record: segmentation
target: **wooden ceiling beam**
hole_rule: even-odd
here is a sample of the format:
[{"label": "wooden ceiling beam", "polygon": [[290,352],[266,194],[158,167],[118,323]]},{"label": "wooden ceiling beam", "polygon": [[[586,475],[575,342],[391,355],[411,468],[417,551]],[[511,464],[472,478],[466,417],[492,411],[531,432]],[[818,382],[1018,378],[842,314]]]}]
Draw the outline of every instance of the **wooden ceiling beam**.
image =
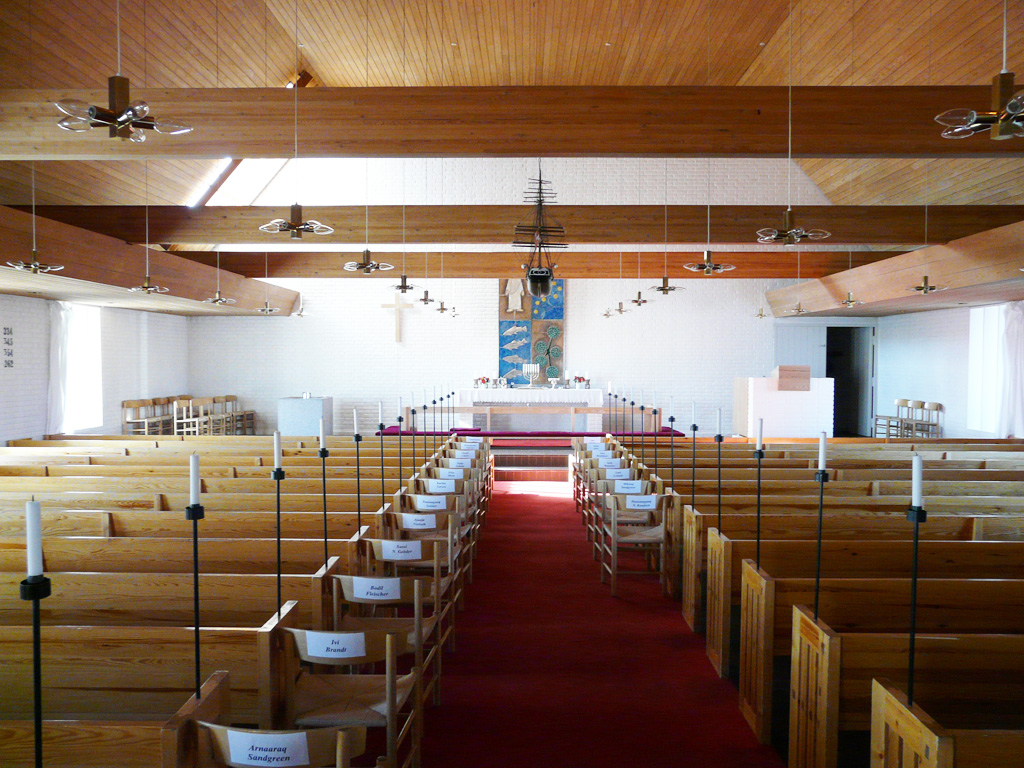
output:
[{"label": "wooden ceiling beam", "polygon": [[[785,157],[787,150],[787,88],[776,86],[644,87],[640,86],[538,87],[308,88],[299,92],[299,150],[302,157],[639,156]],[[178,119],[194,126],[193,133],[177,136],[152,136],[142,145],[110,139],[99,128],[84,136],[60,131],[54,101],[72,98],[105,105],[106,91],[66,89],[0,89],[0,160],[91,160],[150,157],[197,158],[292,157],[294,90],[283,88],[192,89],[132,88],[132,99],[149,102],[153,116]],[[955,106],[986,109],[991,95],[987,86],[817,86],[793,88],[793,153],[795,157],[1018,157],[1024,155],[1024,141],[992,141],[983,136],[962,142],[943,139],[933,116]]]},{"label": "wooden ceiling beam", "polygon": [[[38,260],[42,263],[64,265],[60,272],[36,275],[11,269],[0,270],[0,292],[56,299],[94,298],[89,303],[182,314],[250,314],[267,300],[287,316],[298,306],[298,293],[224,271],[219,275],[222,295],[237,300],[235,305],[218,306],[202,302],[215,294],[218,275],[213,267],[166,252],[150,249],[150,276],[152,284],[169,288],[169,294],[154,295],[128,292],[128,288],[141,284],[145,276],[145,249],[122,240],[42,218],[36,220]],[[31,260],[32,216],[21,211],[0,207],[0,263]]]},{"label": "wooden ceiling beam", "polygon": [[[941,244],[891,257],[882,261],[768,292],[766,296],[774,314],[781,317],[790,316],[798,303],[807,315],[884,315],[949,308],[964,305],[988,304],[1024,300],[1024,221]],[[926,295],[914,290],[927,275],[930,285],[943,289]],[[862,304],[846,310],[839,305],[849,292]]]},{"label": "wooden ceiling beam", "polygon": [[[304,235],[303,244],[430,243],[510,244],[515,224],[531,220],[533,210],[528,206],[406,206],[404,235],[402,206],[370,206],[366,232],[367,210],[362,206],[304,207],[304,215],[334,227],[334,233],[324,236]],[[289,213],[284,207],[205,207],[149,206],[150,242],[200,245],[292,242],[286,234],[270,235],[258,231],[260,225]],[[926,209],[921,206],[795,206],[795,223],[807,228],[823,228],[833,233],[828,244],[853,245],[914,245],[926,242]],[[565,228],[570,243],[665,243],[665,209],[661,206],[583,206],[561,205],[550,208],[552,214]],[[932,242],[946,242],[1024,219],[1024,206],[933,206],[927,209],[927,239]],[[131,242],[145,242],[145,207],[38,206],[38,215]],[[755,244],[757,229],[782,226],[784,206],[711,206],[711,243]],[[668,206],[668,243],[706,243],[706,206]]]},{"label": "wooden ceiling beam", "polygon": [[[361,259],[361,251],[346,252],[273,252],[269,254],[267,271],[271,278],[362,278],[369,277],[397,282],[402,264],[402,253],[375,253],[373,259],[394,265],[394,271],[379,271],[367,276],[360,272],[348,272],[342,267],[346,262]],[[445,252],[444,257],[445,278],[504,278],[521,276],[522,254],[487,252]],[[765,279],[797,277],[797,254],[793,251],[774,252],[719,252],[714,260],[733,264],[737,269],[715,276],[716,278]],[[572,279],[619,279],[619,252],[572,252],[556,254],[557,277]],[[683,264],[701,261],[702,253],[671,251],[667,255],[656,252],[640,252],[640,267],[644,288],[657,282],[665,272],[673,279],[700,278],[704,276],[685,269]],[[848,269],[849,257],[845,251],[800,251],[801,273],[804,277],[819,277]],[[264,277],[264,252],[222,252],[219,257],[222,268],[249,277]],[[413,284],[426,273],[434,278],[440,277],[441,253],[430,253],[425,260],[423,252],[406,254],[406,270]],[[889,258],[892,252],[853,251],[852,262],[858,266]],[[637,251],[625,251],[622,255],[622,274],[624,279],[634,279],[637,274]],[[176,255],[210,265],[216,264],[216,252],[177,251]]]}]

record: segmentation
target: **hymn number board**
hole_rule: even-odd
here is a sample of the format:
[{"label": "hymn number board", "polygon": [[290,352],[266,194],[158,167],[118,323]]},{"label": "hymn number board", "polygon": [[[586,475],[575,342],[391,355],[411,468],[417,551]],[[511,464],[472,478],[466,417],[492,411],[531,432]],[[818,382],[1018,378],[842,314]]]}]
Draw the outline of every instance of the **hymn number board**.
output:
[{"label": "hymn number board", "polygon": [[3,353],[2,357],[4,369],[10,369],[15,367],[14,327],[10,326],[3,326],[2,337],[3,341],[2,345]]}]

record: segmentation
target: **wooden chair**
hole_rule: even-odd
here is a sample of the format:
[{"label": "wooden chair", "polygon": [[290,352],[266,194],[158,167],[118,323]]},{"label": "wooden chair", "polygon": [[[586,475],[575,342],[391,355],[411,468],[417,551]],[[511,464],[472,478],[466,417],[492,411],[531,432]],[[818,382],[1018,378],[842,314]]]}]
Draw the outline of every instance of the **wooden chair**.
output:
[{"label": "wooden chair", "polygon": [[153,398],[152,403],[151,423],[150,430],[147,434],[153,434],[166,435],[173,434],[174,421],[174,417],[172,405],[173,399],[165,396],[158,398]]},{"label": "wooden chair", "polygon": [[176,435],[210,435],[210,416],[213,404],[213,398],[193,398],[189,400],[178,399],[174,401],[174,427]]},{"label": "wooden chair", "polygon": [[[386,729],[386,756],[377,764],[392,768],[419,765],[422,706],[422,678],[419,666],[400,676],[398,669],[398,656],[411,652],[406,632],[371,630],[348,633],[322,633],[290,628],[281,635],[280,668],[270,670],[271,675],[280,674],[279,697],[273,708],[276,717],[283,717],[283,722],[274,726],[286,728],[314,728],[357,727]],[[401,591],[400,580],[354,577],[354,597],[376,595],[378,599]],[[359,667],[381,662],[385,665],[384,674],[356,674]],[[331,668],[348,668],[352,674],[313,674],[312,669],[322,671]],[[399,761],[399,750],[407,740],[410,745],[406,758]]]},{"label": "wooden chair", "polygon": [[231,434],[242,435],[255,435],[255,411],[251,410],[240,410],[238,403],[238,399],[236,395],[224,395],[225,411],[231,415],[233,421]]},{"label": "wooden chair", "polygon": [[[598,540],[601,556],[601,583],[609,577],[612,595],[617,596],[617,579],[620,574],[640,575],[656,570],[665,593],[664,567],[665,557],[665,517],[671,495],[665,494],[630,495],[610,494],[608,498],[610,515],[600,526]],[[647,568],[643,570],[622,570],[619,566],[619,550],[638,552],[646,556]]]},{"label": "wooden chair", "polygon": [[144,399],[122,401],[122,434],[129,435],[140,435],[151,434],[147,430],[151,414],[152,400]]},{"label": "wooden chair", "polygon": [[[195,768],[229,766],[233,768],[246,768],[255,764],[246,746],[258,748],[257,756],[272,754],[291,759],[288,765],[307,765],[311,768],[349,768],[352,759],[365,752],[366,729],[362,727],[305,729],[276,731],[235,728],[199,721]],[[308,758],[300,763],[303,754]]]},{"label": "wooden chair", "polygon": [[935,402],[923,402],[919,411],[919,415],[910,422],[910,436],[914,438],[941,438],[943,433],[940,421],[943,408],[942,404]]},{"label": "wooden chair", "polygon": [[235,421],[234,414],[228,412],[226,400],[226,396],[215,396],[209,412],[209,434],[214,435],[231,435],[235,434]]},{"label": "wooden chair", "polygon": [[896,416],[884,415],[875,415],[874,437],[887,439],[904,437],[904,425],[910,417],[909,400],[900,398],[895,400]]}]

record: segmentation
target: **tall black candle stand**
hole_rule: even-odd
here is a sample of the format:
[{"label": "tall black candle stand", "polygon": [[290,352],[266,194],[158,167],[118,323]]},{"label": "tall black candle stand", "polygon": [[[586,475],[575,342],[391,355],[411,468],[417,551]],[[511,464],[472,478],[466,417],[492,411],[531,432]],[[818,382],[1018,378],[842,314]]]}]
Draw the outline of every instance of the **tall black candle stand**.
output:
[{"label": "tall black candle stand", "polygon": [[641,463],[646,465],[645,454],[645,406],[641,403],[639,407],[641,423]]},{"label": "tall black candle stand", "polygon": [[670,427],[670,485],[674,492],[675,484],[675,465],[674,461],[675,453],[674,447],[675,443],[675,432],[674,427],[675,419],[674,415],[670,415],[668,419]]},{"label": "tall black candle stand", "polygon": [[614,433],[613,421],[612,416],[612,394],[609,390],[607,398],[607,417],[608,428],[605,433]]},{"label": "tall black candle stand", "polygon": [[399,468],[399,479],[400,483],[403,476],[404,469],[403,464],[403,449],[402,444],[403,436],[402,425],[404,420],[402,415],[400,413],[397,418],[399,441],[398,446]]},{"label": "tall black candle stand", "polygon": [[818,469],[815,474],[815,479],[819,484],[818,522],[817,535],[817,544],[816,567],[814,601],[814,618],[817,622],[819,611],[821,557],[823,528],[823,505],[824,487],[829,478],[827,470]]},{"label": "tall black candle stand", "polygon": [[186,519],[192,522],[193,576],[194,642],[195,688],[195,697],[197,701],[201,698],[201,667],[200,634],[200,599],[199,576],[198,537],[198,521],[205,518],[205,508],[200,504],[193,504],[186,507]]},{"label": "tall black candle stand", "polygon": [[617,392],[611,396],[614,400],[612,414],[612,436],[618,434],[617,430],[618,426],[618,400],[619,398]]},{"label": "tall black candle stand", "polygon": [[353,438],[355,445],[356,469],[356,484],[357,506],[357,537],[361,537],[361,473],[360,444],[363,437],[358,433],[354,433]]},{"label": "tall black candle stand", "polygon": [[[654,459],[653,461],[656,473],[658,466],[658,431],[653,431],[654,441],[653,445],[654,455]],[[654,425],[657,425],[658,419],[657,420],[658,412],[656,406],[652,410],[652,420]]]},{"label": "tall black candle stand", "polygon": [[[416,416],[416,410],[413,406],[410,411],[410,418],[412,439],[411,444],[411,451],[412,471],[414,471],[416,466]],[[400,480],[404,480],[405,476],[403,471]]]},{"label": "tall black candle stand", "polygon": [[432,412],[432,446],[435,453],[437,449],[437,399],[435,398],[432,402],[433,407]]},{"label": "tall black candle stand", "polygon": [[31,576],[20,582],[20,599],[32,602],[33,679],[33,688],[35,768],[43,768],[42,722],[42,677],[40,601],[51,595],[51,580],[43,575]]},{"label": "tall black candle stand", "polygon": [[384,471],[385,467],[384,456],[384,424],[382,421],[378,426],[380,438],[380,459],[381,481],[381,507],[383,508],[386,504],[386,497],[385,476]]},{"label": "tall black candle stand", "polygon": [[626,425],[626,420],[625,416],[626,410],[626,402],[625,395],[621,395],[621,415],[619,421],[620,430],[619,433],[620,438],[624,437],[625,433]]},{"label": "tall black candle stand", "polygon": [[276,496],[276,540],[277,578],[277,605],[276,612],[280,618],[282,590],[282,566],[281,543],[282,534],[281,529],[281,483],[285,478],[285,471],[281,468],[274,468],[271,479],[275,480]]},{"label": "tall black candle stand", "polygon": [[423,430],[423,459],[425,463],[428,457],[427,436],[427,424],[428,406],[425,399],[423,406],[422,414]]},{"label": "tall black candle stand", "polygon": [[919,552],[919,540],[920,524],[927,522],[927,511],[921,506],[911,506],[907,512],[907,518],[914,523],[912,560],[910,617],[908,659],[908,676],[907,693],[908,707],[913,707],[915,669],[917,595]]},{"label": "tall black candle stand", "polygon": [[717,521],[719,533],[721,531],[722,499],[722,444],[724,440],[724,436],[719,432],[714,438],[717,445]]},{"label": "tall black candle stand", "polygon": [[635,407],[636,403],[631,398],[630,403],[630,412],[629,423],[630,427],[629,434],[630,443],[632,444],[633,437],[635,433],[634,419],[635,411]]},{"label": "tall black candle stand", "polygon": [[757,472],[756,477],[757,481],[756,494],[756,568],[760,569],[761,533],[761,506],[762,484],[762,461],[764,457],[764,449],[755,449],[753,456],[757,462]]},{"label": "tall black candle stand", "polygon": [[318,455],[321,459],[322,477],[322,502],[323,524],[324,546],[324,561],[326,569],[329,560],[328,541],[329,536],[328,523],[327,489],[326,466],[326,461],[329,456],[329,451],[324,443],[319,450]]},{"label": "tall black candle stand", "polygon": [[692,442],[691,467],[691,509],[695,509],[695,492],[696,470],[696,441],[698,426],[696,423],[691,424]]}]

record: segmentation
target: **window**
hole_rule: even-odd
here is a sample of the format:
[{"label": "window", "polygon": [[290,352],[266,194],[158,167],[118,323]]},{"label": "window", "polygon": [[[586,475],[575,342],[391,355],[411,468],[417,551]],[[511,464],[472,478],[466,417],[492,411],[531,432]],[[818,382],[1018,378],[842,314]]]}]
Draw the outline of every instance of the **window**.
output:
[{"label": "window", "polygon": [[98,307],[71,305],[68,329],[67,364],[66,370],[64,432],[71,433],[102,427],[103,421],[102,357],[100,311]]},{"label": "window", "polygon": [[1002,367],[1004,318],[1001,305],[974,308],[970,310],[967,423],[968,429],[991,433],[997,433],[1003,373]]}]

